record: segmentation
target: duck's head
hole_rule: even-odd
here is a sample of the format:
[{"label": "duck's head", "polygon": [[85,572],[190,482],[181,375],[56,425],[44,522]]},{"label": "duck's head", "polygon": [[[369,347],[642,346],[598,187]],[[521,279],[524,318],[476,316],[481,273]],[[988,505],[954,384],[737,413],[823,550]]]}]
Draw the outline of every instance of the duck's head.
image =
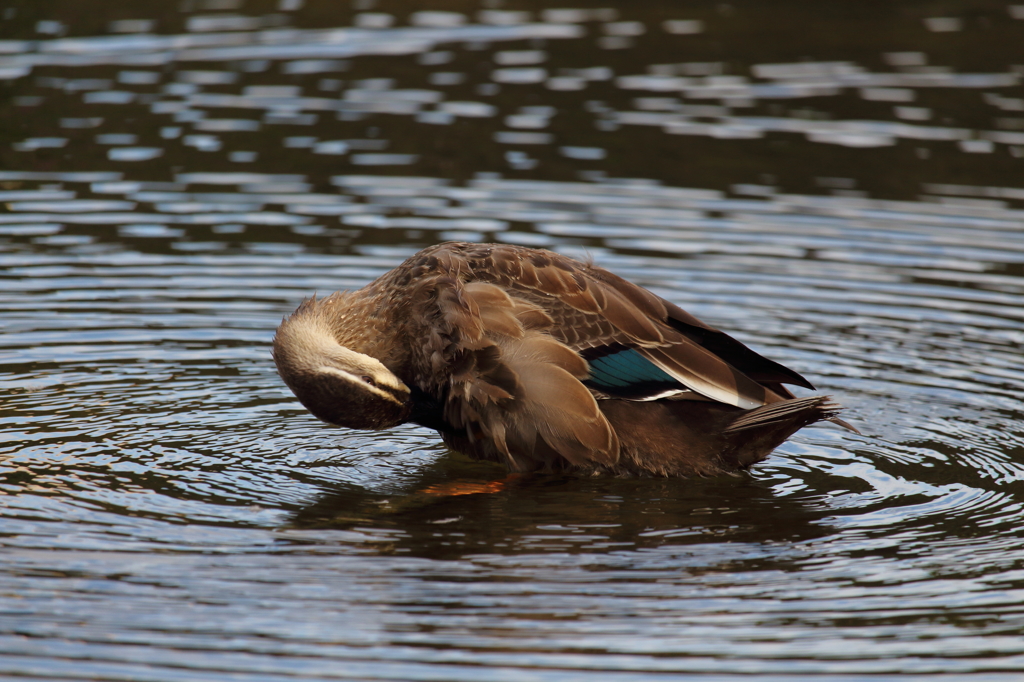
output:
[{"label": "duck's head", "polygon": [[273,342],[273,356],[280,375],[302,404],[318,419],[334,425],[356,429],[382,430],[404,423],[411,410],[410,389],[393,373],[377,359],[341,345],[322,311],[305,304],[279,326]]}]

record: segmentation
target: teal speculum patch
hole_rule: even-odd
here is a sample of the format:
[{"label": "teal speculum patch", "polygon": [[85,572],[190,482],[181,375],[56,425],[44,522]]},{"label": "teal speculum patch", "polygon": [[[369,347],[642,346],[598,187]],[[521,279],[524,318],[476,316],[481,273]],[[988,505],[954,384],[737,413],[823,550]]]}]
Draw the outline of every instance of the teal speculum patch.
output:
[{"label": "teal speculum patch", "polygon": [[635,399],[642,399],[657,396],[671,390],[686,390],[687,387],[639,353],[636,349],[626,348],[605,354],[598,354],[609,349],[594,349],[589,353],[584,353],[588,358],[590,373],[584,384],[591,388],[616,397]]}]

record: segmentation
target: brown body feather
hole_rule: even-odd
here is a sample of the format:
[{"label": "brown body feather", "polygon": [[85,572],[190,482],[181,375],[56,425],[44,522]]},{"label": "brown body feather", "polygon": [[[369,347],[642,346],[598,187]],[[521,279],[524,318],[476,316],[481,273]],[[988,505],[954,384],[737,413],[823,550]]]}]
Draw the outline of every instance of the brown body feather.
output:
[{"label": "brown body feather", "polygon": [[[506,245],[450,243],[428,248],[360,290],[307,301],[280,326],[273,351],[283,378],[312,413],[336,424],[385,429],[407,419],[437,429],[451,447],[477,457],[506,463],[513,472],[542,469],[658,475],[703,475],[745,468],[761,459],[800,427],[824,419],[834,419],[839,407],[822,396],[795,400],[783,384],[811,385],[798,374],[767,359],[663,299],[607,271],[551,252]],[[594,387],[586,358],[630,349],[677,381],[675,394],[664,398],[624,399],[611,388]],[[350,404],[349,393],[366,390],[371,396],[361,403],[374,419],[341,416],[321,403],[334,400]],[[393,376],[360,373],[377,369],[376,362]],[[326,350],[334,343],[352,356]]]}]

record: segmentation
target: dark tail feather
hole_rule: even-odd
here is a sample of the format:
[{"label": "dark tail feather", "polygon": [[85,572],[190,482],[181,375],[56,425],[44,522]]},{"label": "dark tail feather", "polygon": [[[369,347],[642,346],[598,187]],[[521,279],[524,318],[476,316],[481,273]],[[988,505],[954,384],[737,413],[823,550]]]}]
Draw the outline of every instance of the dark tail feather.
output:
[{"label": "dark tail feather", "polygon": [[829,420],[837,416],[842,407],[833,402],[829,396],[812,396],[805,398],[785,400],[743,412],[725,428],[725,433],[740,431],[790,421],[795,419],[805,419],[800,426],[823,420]]},{"label": "dark tail feather", "polygon": [[836,416],[828,418],[828,420],[850,431],[859,435],[862,433],[859,430],[844,420]]},{"label": "dark tail feather", "polygon": [[740,468],[745,468],[765,458],[776,447],[798,430],[810,424],[824,420],[834,421],[855,431],[855,429],[836,417],[842,408],[828,396],[814,396],[781,401],[743,412],[725,427],[723,434],[733,447],[724,456]]}]

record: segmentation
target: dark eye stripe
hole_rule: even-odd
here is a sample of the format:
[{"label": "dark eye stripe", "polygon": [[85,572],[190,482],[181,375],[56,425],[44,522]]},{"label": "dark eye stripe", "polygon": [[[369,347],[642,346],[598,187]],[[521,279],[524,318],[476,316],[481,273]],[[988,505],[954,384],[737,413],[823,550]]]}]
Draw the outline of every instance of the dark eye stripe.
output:
[{"label": "dark eye stripe", "polygon": [[374,386],[378,389],[388,393],[400,402],[406,402],[409,398],[409,393],[389,386],[378,384]]}]

